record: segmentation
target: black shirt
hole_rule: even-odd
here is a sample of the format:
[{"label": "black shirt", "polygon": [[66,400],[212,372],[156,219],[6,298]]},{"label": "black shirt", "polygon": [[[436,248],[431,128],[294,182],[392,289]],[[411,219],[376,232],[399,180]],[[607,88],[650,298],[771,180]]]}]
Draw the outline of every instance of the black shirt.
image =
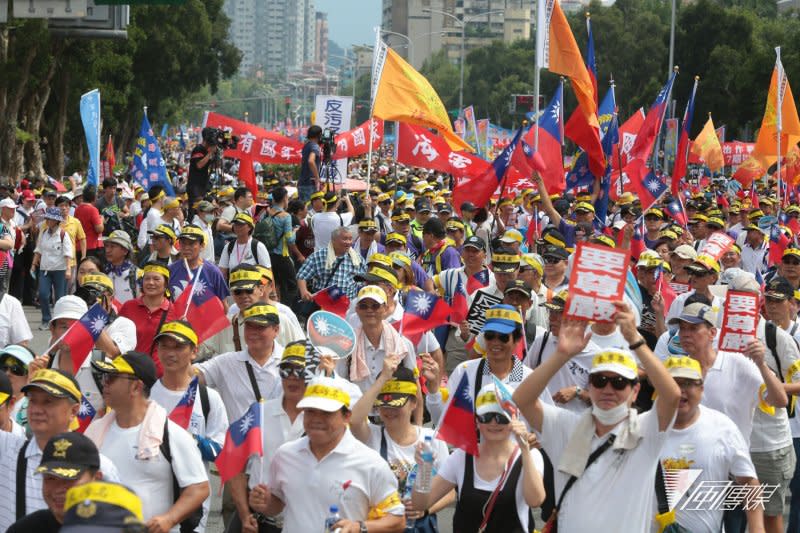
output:
[{"label": "black shirt", "polygon": [[52,512],[48,509],[44,509],[33,512],[14,523],[7,529],[6,533],[29,533],[33,532],[40,533],[58,533],[61,527],[61,525],[55,518]]},{"label": "black shirt", "polygon": [[192,149],[188,174],[187,185],[187,192],[190,198],[201,198],[208,192],[209,186],[209,179],[210,165],[207,163],[202,169],[197,166],[198,162],[208,154],[208,150],[203,144],[199,144]]},{"label": "black shirt", "polygon": [[321,159],[321,151],[319,146],[316,141],[308,141],[304,146],[302,150],[301,166],[300,175],[298,181],[298,186],[310,186],[314,185],[314,175],[309,164],[309,157],[312,152],[316,154],[315,163],[319,170]]}]

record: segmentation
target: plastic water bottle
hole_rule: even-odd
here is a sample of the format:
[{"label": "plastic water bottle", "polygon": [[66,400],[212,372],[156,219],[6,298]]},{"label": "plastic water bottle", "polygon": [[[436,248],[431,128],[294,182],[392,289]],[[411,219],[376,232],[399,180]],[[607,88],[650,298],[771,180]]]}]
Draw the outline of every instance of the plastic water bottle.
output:
[{"label": "plastic water bottle", "polygon": [[[408,474],[406,480],[404,490],[402,496],[403,501],[411,499],[414,486],[416,481],[417,473],[417,468],[415,465]],[[406,523],[406,527],[413,529],[416,521],[416,519],[407,518]]]},{"label": "plastic water bottle", "polygon": [[332,504],[329,509],[329,514],[325,521],[324,533],[340,533],[340,528],[334,528],[334,525],[341,520],[338,510],[338,506]]},{"label": "plastic water bottle", "polygon": [[415,489],[421,493],[429,493],[431,490],[431,486],[433,470],[433,459],[432,436],[426,436],[423,445],[421,453],[423,461],[419,466],[419,468],[416,479]]}]

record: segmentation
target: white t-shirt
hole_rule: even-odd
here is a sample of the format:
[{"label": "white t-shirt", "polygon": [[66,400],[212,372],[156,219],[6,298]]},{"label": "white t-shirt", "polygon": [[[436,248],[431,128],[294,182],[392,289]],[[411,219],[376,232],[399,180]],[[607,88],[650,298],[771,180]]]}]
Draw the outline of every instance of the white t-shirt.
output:
[{"label": "white t-shirt", "polygon": [[[465,468],[465,452],[460,449],[456,449],[444,462],[437,473],[441,478],[458,487],[459,494],[461,493]],[[524,499],[522,473],[515,488],[515,498],[518,518],[524,530],[528,530],[528,518],[529,507]],[[480,477],[473,461],[473,477],[475,489],[493,492],[500,480],[501,476],[491,480],[485,480]],[[536,470],[542,475],[544,464],[541,453],[536,448],[529,451]],[[563,530],[559,519],[559,529],[563,531],[573,531],[564,529]]]},{"label": "white t-shirt", "polygon": [[[136,458],[138,437],[141,425],[123,429],[114,421],[107,431],[100,451],[111,459],[117,468],[124,483],[135,491],[142,501],[142,509],[144,521],[167,512],[174,503],[172,480],[173,471],[180,487],[184,487],[208,481],[208,477],[198,449],[192,437],[178,425],[170,421],[168,423],[172,466],[161,453],[148,460],[140,460]],[[175,526],[170,531],[179,532],[179,526]]]},{"label": "white t-shirt", "polygon": [[244,245],[234,241],[226,244],[223,249],[218,266],[223,269],[232,270],[241,264],[260,265],[271,269],[271,262],[268,251],[264,244],[259,241],[256,242],[257,259],[253,257],[252,248],[252,235]]},{"label": "white t-shirt", "polygon": [[22,306],[18,299],[6,292],[0,300],[0,346],[5,346],[31,340],[33,336]]},{"label": "white t-shirt", "polygon": [[292,422],[283,407],[283,396],[264,402],[264,427],[269,428],[269,431],[262,431],[263,457],[253,456],[250,460],[247,467],[247,472],[249,476],[249,487],[253,488],[260,483],[270,485],[270,479],[269,475],[270,465],[278,449],[287,442],[294,441],[304,435],[303,414],[302,410]]},{"label": "white t-shirt", "polygon": [[[736,426],[728,417],[716,410],[700,405],[700,416],[690,427],[682,429],[670,429],[660,455],[663,466],[667,460],[682,460],[692,462],[686,468],[701,469],[702,473],[685,494],[689,495],[704,481],[714,482],[725,481],[732,475],[736,477],[756,477],[756,473],[744,438]],[[721,529],[723,510],[681,510],[679,501],[676,510],[677,523],[693,533],[718,533]],[[654,522],[651,532],[658,532]],[[657,507],[653,507],[653,515],[657,514]]]},{"label": "white t-shirt", "polygon": [[315,250],[326,249],[331,239],[331,233],[338,228],[350,225],[353,217],[352,213],[343,213],[340,215],[335,212],[325,212],[316,214],[312,217],[311,224],[315,240]]},{"label": "white t-shirt", "polygon": [[628,347],[629,343],[625,339],[618,327],[609,335],[601,335],[595,332],[592,333],[591,341],[599,347],[601,351],[609,349],[617,349],[627,351],[629,351]]},{"label": "white t-shirt", "polygon": [[381,459],[378,453],[358,441],[347,429],[344,436],[330,453],[318,461],[309,448],[308,436],[285,444],[279,448],[270,466],[271,492],[285,504],[283,530],[287,532],[312,532],[321,530],[331,505],[338,505],[341,517],[351,520],[366,520],[371,507],[379,507],[382,512],[402,517],[406,511],[397,494],[397,481],[386,462]]},{"label": "white t-shirt", "polygon": [[447,445],[444,441],[434,438],[434,429],[416,426],[417,438],[413,444],[402,446],[396,443],[390,436],[388,432],[382,431],[383,427],[369,423],[370,434],[366,444],[380,454],[382,433],[385,435],[386,445],[386,460],[390,468],[398,480],[401,498],[404,494],[406,478],[416,468],[416,461],[415,456],[417,443],[423,442],[426,436],[432,436],[432,446],[434,453],[434,470],[438,471],[449,454]]}]

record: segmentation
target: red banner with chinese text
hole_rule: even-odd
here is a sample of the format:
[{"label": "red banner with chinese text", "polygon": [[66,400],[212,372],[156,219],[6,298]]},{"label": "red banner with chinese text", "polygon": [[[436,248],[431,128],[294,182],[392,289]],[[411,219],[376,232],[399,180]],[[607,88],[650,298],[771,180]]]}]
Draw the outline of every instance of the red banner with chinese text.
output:
[{"label": "red banner with chinese text", "polygon": [[604,322],[612,322],[616,310],[612,303],[623,299],[630,258],[629,250],[612,249],[604,246],[584,243],[578,243],[568,289],[568,297],[563,316],[581,320]]}]

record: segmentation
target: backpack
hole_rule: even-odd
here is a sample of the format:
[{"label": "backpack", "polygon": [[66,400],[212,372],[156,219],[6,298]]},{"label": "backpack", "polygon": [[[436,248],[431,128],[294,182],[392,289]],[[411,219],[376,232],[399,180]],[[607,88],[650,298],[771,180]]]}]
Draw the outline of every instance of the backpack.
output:
[{"label": "backpack", "polygon": [[103,236],[109,236],[114,231],[123,229],[122,221],[119,215],[119,211],[114,206],[103,209],[102,213],[104,221],[104,225]]},{"label": "backpack", "polygon": [[[255,264],[259,264],[258,261],[258,253],[257,253],[259,241],[253,236],[250,240],[250,244],[251,252]],[[235,237],[225,241],[226,243],[222,253],[227,253],[230,258],[233,251],[233,247],[236,242],[236,238]]]},{"label": "backpack", "polygon": [[[778,369],[778,377],[782,383],[785,383],[783,372],[777,350],[777,325],[771,321],[767,321],[765,324],[765,343],[768,349],[774,358]],[[793,402],[790,401],[786,408],[789,418],[793,418],[795,416],[795,412]]]},{"label": "backpack", "polygon": [[[278,234],[274,217],[265,212],[261,218],[256,224],[252,236],[254,242],[258,241],[263,243],[269,252],[276,248],[280,243],[283,236],[284,232]],[[257,258],[257,256],[254,252],[254,257]]]}]

